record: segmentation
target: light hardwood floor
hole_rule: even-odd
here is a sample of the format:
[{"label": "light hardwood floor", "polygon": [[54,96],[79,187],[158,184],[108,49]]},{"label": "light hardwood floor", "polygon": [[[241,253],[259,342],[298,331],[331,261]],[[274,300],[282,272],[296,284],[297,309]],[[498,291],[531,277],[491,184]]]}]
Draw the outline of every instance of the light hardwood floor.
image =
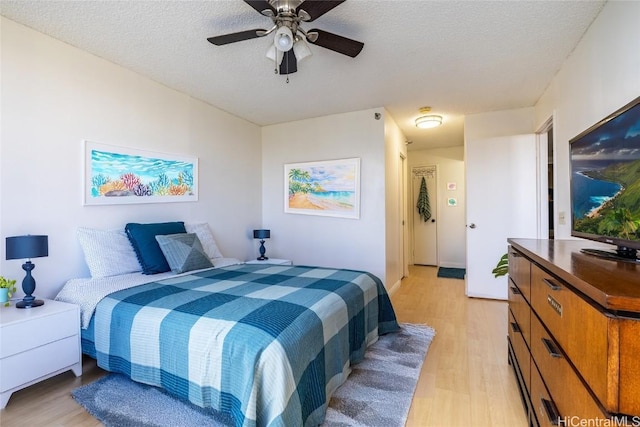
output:
[{"label": "light hardwood floor", "polygon": [[[436,278],[437,268],[413,266],[410,271],[410,277],[403,279],[401,288],[391,297],[399,321],[431,325],[437,332],[424,362],[406,425],[408,427],[449,426],[526,427],[526,421],[514,376],[507,362],[507,303],[500,301],[465,298],[463,280]],[[102,425],[73,401],[70,393],[74,388],[94,381],[105,374],[92,359],[84,358],[83,377],[76,378],[70,371],[13,394],[6,408],[0,412],[0,423],[3,427],[26,426],[74,426],[89,427]]]}]

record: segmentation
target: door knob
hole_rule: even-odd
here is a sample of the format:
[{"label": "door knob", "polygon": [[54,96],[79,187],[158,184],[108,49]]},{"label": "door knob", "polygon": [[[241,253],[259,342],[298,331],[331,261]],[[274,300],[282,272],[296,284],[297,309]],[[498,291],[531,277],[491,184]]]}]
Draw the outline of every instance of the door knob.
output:
[{"label": "door knob", "polygon": [[473,223],[472,222],[469,226],[469,228],[474,229],[476,228],[476,225]]}]

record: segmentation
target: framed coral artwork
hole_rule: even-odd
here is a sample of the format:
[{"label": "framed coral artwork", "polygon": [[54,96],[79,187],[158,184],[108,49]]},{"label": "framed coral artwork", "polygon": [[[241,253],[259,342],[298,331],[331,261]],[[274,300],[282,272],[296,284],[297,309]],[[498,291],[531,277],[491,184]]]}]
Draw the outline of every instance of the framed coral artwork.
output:
[{"label": "framed coral artwork", "polygon": [[99,205],[178,202],[198,201],[198,157],[153,152],[84,141],[84,205]]}]

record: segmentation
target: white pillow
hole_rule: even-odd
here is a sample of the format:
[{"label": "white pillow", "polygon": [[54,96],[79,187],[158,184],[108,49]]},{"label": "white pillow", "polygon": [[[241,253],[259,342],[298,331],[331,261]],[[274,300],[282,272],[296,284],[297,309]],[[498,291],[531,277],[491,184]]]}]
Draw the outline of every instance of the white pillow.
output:
[{"label": "white pillow", "polygon": [[205,252],[210,259],[222,258],[223,256],[218,247],[212,233],[208,223],[185,223],[185,228],[188,233],[195,233],[200,241],[203,247]]},{"label": "white pillow", "polygon": [[86,228],[78,228],[77,233],[78,239],[83,250],[86,262],[93,278],[101,278],[143,271],[132,246],[124,230],[101,230]]}]

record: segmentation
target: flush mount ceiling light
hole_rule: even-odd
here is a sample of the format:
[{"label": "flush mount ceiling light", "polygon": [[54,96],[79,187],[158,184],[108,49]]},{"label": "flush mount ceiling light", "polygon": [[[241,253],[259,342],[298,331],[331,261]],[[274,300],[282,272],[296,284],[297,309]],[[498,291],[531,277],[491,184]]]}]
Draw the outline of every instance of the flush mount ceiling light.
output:
[{"label": "flush mount ceiling light", "polygon": [[431,107],[423,107],[419,110],[422,115],[415,120],[415,126],[422,129],[427,128],[433,128],[442,125],[442,116],[438,115],[432,115],[426,114],[431,111]]}]

